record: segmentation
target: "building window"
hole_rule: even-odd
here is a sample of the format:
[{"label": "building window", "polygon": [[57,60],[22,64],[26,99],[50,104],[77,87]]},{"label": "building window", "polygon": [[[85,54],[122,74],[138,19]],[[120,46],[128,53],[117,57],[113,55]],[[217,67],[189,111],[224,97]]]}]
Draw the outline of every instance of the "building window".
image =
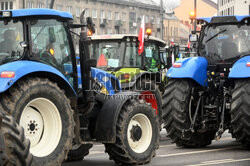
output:
[{"label": "building window", "polygon": [[119,20],[119,13],[117,12],[115,12],[115,20]]},{"label": "building window", "polygon": [[62,5],[57,5],[56,9],[61,11],[62,9]]},{"label": "building window", "polygon": [[96,9],[92,9],[92,18],[97,18],[97,10]]},{"label": "building window", "polygon": [[126,34],[126,29],[122,29],[122,34]]},{"label": "building window", "polygon": [[126,21],[126,13],[122,13],[122,20],[125,21]]},{"label": "building window", "polygon": [[33,8],[33,2],[27,2],[27,8]]},{"label": "building window", "polygon": [[105,11],[103,10],[101,10],[100,14],[100,18],[105,18]]},{"label": "building window", "polygon": [[85,16],[87,17],[91,16],[89,14],[89,9],[87,7],[85,10]]},{"label": "building window", "polygon": [[38,8],[43,8],[43,3],[39,2],[38,4]]},{"label": "building window", "polygon": [[149,23],[149,16],[147,14],[145,17],[145,23]]},{"label": "building window", "polygon": [[108,11],[107,14],[107,18],[108,20],[112,20],[112,15],[111,11]]},{"label": "building window", "polygon": [[80,17],[80,8],[77,7],[76,10],[76,17]]},{"label": "building window", "polygon": [[9,9],[13,9],[13,2],[11,0],[9,7]]},{"label": "building window", "polygon": [[71,13],[72,15],[72,6],[67,6],[67,12]]},{"label": "building window", "polygon": [[157,24],[160,24],[160,18],[157,18]]},{"label": "building window", "polygon": [[5,2],[5,10],[8,10],[8,2]]}]

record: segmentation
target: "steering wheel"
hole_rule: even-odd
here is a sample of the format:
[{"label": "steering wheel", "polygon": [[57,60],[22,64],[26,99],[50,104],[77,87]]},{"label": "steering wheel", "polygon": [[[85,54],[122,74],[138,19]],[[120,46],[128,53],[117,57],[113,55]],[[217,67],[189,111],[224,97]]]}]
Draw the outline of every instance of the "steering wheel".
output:
[{"label": "steering wheel", "polygon": [[45,51],[41,53],[40,58],[47,62],[54,64],[56,67],[57,65],[57,61],[55,57],[49,52],[47,51]]}]

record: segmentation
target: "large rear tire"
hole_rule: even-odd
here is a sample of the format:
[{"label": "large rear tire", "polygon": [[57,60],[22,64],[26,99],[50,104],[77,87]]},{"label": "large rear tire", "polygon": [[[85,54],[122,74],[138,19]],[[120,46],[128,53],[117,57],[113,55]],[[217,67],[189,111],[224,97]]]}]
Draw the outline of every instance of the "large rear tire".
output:
[{"label": "large rear tire", "polygon": [[157,116],[151,107],[144,102],[146,101],[133,99],[127,101],[122,108],[116,126],[116,142],[112,144],[105,144],[106,150],[110,157],[110,159],[113,159],[117,164],[132,165],[145,164],[151,161],[151,160],[155,155],[155,153],[159,146],[160,127]]},{"label": "large rear tire", "polygon": [[24,137],[24,129],[16,123],[14,119],[11,117],[6,115],[2,115],[1,133],[3,137],[3,140],[0,140],[4,142],[5,151],[4,152],[0,151],[0,165],[7,166],[30,166],[32,162],[32,156],[29,151],[30,145],[30,141]]},{"label": "large rear tire", "polygon": [[231,120],[232,118],[231,125],[232,123],[234,137],[236,137],[236,140],[240,141],[243,145],[248,147],[249,149],[250,147],[250,109],[249,111],[250,103],[250,79],[243,79],[241,80],[237,80],[235,83],[235,87],[233,91],[232,97],[231,112]]},{"label": "large rear tire", "polygon": [[182,131],[188,129],[189,129],[191,122],[189,112],[190,105],[192,108],[191,112],[196,109],[191,106],[196,105],[198,100],[192,100],[192,92],[191,94],[192,88],[196,86],[191,80],[181,79],[170,79],[166,87],[165,92],[163,96],[163,119],[164,127],[167,131],[168,135],[177,146],[190,147],[203,147],[210,144],[214,138],[215,132],[204,132],[200,133],[196,131],[186,138],[182,138]]},{"label": "large rear tire", "polygon": [[5,110],[11,114],[16,118],[18,123],[23,127],[24,127],[25,135],[30,140],[31,144],[30,151],[33,155],[33,159],[34,165],[60,165],[66,158],[68,152],[72,145],[72,140],[74,136],[73,129],[74,129],[73,114],[69,101],[62,90],[58,86],[47,79],[39,78],[27,78],[18,82],[5,93],[0,99],[0,104],[3,108]]}]

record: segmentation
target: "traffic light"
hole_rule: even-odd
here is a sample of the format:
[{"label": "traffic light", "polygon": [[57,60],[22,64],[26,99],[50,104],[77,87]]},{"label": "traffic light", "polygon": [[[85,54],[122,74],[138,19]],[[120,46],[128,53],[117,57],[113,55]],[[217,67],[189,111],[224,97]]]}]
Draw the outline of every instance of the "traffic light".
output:
[{"label": "traffic light", "polygon": [[189,18],[191,19],[192,22],[196,17],[196,13],[193,11],[192,10],[189,14]]}]

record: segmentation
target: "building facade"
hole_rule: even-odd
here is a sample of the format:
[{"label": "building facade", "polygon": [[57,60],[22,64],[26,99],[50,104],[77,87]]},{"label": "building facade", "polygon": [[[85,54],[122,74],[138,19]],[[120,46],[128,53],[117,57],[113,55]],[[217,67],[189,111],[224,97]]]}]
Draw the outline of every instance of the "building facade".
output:
[{"label": "building facade", "polygon": [[163,36],[164,42],[165,40],[168,45],[172,42],[180,43],[180,20],[173,14],[165,14],[164,17],[163,23],[164,27],[163,32]]},{"label": "building facade", "polygon": [[[81,11],[85,8],[85,15],[93,18],[94,24],[95,22],[96,34],[100,35],[105,34],[122,34],[120,33],[138,34],[141,23],[142,16],[144,15],[145,19],[145,26],[152,29],[152,35],[156,37],[160,37],[161,26],[160,25],[160,6],[150,0],[146,0],[142,1],[138,0],[55,0],[54,5],[54,9],[62,11],[66,11],[70,13],[74,16],[74,19],[78,24]],[[0,0],[2,10],[11,9],[17,9],[25,7],[26,8],[48,8],[51,0]]]},{"label": "building facade", "polygon": [[218,15],[222,16],[227,15],[250,15],[250,0],[218,0]]}]

